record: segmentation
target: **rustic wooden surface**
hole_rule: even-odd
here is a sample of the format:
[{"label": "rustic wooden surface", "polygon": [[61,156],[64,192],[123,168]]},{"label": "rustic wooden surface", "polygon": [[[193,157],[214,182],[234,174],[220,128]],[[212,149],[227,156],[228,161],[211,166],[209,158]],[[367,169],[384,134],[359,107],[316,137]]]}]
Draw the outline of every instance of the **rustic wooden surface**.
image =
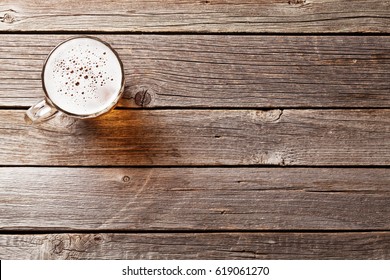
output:
[{"label": "rustic wooden surface", "polygon": [[[276,108],[329,107],[336,108],[355,107],[389,107],[390,101],[389,88],[390,38],[386,36],[371,36],[367,37],[347,36],[233,36],[152,35],[105,35],[100,37],[111,43],[119,53],[124,63],[127,83],[121,107],[139,107],[134,101],[135,94],[146,91],[150,96],[150,101],[142,106],[159,108],[170,107],[231,107],[239,108],[248,107]],[[2,75],[0,82],[0,106],[30,106],[42,97],[40,74],[44,59],[49,51],[59,43],[72,35],[0,35],[0,71]]]},{"label": "rustic wooden surface", "polygon": [[96,0],[88,1],[88,8],[84,1],[72,0],[65,0],[54,2],[50,0],[2,0],[0,4],[0,30],[9,31],[65,31],[124,32],[290,32],[308,33],[319,32],[388,32],[390,20],[389,12],[390,6],[389,1],[371,0],[266,0],[197,0],[180,1],[176,0],[159,0],[147,1],[125,0],[102,1]]},{"label": "rustic wooden surface", "polygon": [[82,231],[89,230],[226,230],[386,230],[390,228],[390,190],[388,186],[390,175],[387,169],[380,168],[199,168],[30,168],[0,168],[0,186],[13,186],[4,189],[1,194],[0,213],[10,213],[2,218],[1,230],[45,231],[49,229]]},{"label": "rustic wooden surface", "polygon": [[15,259],[152,259],[291,259],[291,255],[298,259],[383,259],[388,258],[390,251],[390,232],[328,233],[282,233],[274,232],[272,233],[161,233],[148,234],[144,233],[130,234],[117,233],[63,234],[4,235],[0,235],[0,258],[4,259],[11,255]]},{"label": "rustic wooden surface", "polygon": [[[89,1],[87,10],[83,1],[3,0],[0,4],[0,259],[369,259],[390,259],[390,38],[390,9],[388,1],[307,0],[189,1],[137,1],[131,0]],[[93,120],[74,120],[62,115],[39,125],[27,125],[24,120],[24,111],[43,97],[40,73],[46,54],[65,38],[81,34],[94,35],[112,44],[124,62],[126,81],[125,93],[118,109],[103,117]]]},{"label": "rustic wooden surface", "polygon": [[61,165],[65,166],[80,165],[129,166],[174,165],[218,165],[349,165],[371,165],[384,166],[390,164],[390,109],[376,110],[191,110],[118,110],[98,120],[75,120],[68,118],[59,118],[33,127],[23,122],[24,110],[0,110],[0,155],[3,165]]}]

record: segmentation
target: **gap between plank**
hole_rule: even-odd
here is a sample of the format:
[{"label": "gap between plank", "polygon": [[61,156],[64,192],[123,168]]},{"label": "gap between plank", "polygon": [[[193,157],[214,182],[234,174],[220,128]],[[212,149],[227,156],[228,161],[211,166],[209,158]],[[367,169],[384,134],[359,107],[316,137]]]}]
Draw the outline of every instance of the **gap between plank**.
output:
[{"label": "gap between plank", "polygon": [[[390,109],[390,106],[382,107],[372,106],[374,107],[310,107],[306,106],[288,107],[280,107],[282,106],[276,107],[220,107],[222,106],[214,107],[191,107],[169,106],[162,107],[135,107],[131,108],[125,107],[116,107],[115,110],[143,111],[159,110],[163,111],[164,110],[206,110],[215,111],[222,110],[226,111],[227,110],[238,111],[243,110],[241,111],[250,110],[262,110],[266,111],[269,110],[300,110],[386,110]],[[30,106],[0,106],[0,110],[27,110]],[[31,106],[34,105],[32,102]]]},{"label": "gap between plank", "polygon": [[193,36],[206,35],[215,36],[213,35],[230,36],[298,36],[332,36],[336,37],[341,36],[390,36],[390,32],[345,32],[317,32],[319,33],[311,32],[306,33],[296,32],[217,32],[189,31],[185,32],[185,31],[180,32],[176,31],[169,32],[169,31],[160,32],[146,31],[112,31],[90,30],[86,31],[82,30],[76,31],[48,30],[50,31],[0,31],[0,34],[11,35],[35,34],[38,35],[65,35],[90,34],[97,35],[101,34],[108,35],[159,35],[157,36],[166,35],[168,36],[173,35],[189,35]]},{"label": "gap between plank", "polygon": [[189,168],[210,169],[215,168],[213,169],[223,168],[227,169],[250,168],[258,169],[261,168],[263,169],[268,168],[296,168],[303,169],[307,168],[326,169],[390,169],[390,165],[329,165],[331,166],[323,165],[268,165],[262,164],[258,165],[254,164],[250,165],[139,165],[75,165],[71,165],[67,166],[63,165],[4,165],[0,164],[0,168],[75,168],[73,169],[80,168],[109,169],[122,168],[147,169],[156,168],[154,169],[162,168],[176,168],[185,169]]},{"label": "gap between plank", "polygon": [[92,234],[96,233],[117,234],[154,234],[190,234],[192,233],[197,234],[201,233],[206,234],[235,233],[260,233],[258,234],[265,233],[323,233],[378,233],[382,232],[385,233],[390,232],[390,229],[366,229],[336,230],[294,230],[296,229],[288,230],[249,230],[245,229],[239,230],[198,230],[194,229],[188,230],[123,230],[119,229],[115,230],[89,229],[90,230],[54,229],[48,229],[36,230],[38,229],[31,230],[27,229],[21,230],[0,230],[0,235],[4,235],[21,234],[25,235],[38,234]]}]

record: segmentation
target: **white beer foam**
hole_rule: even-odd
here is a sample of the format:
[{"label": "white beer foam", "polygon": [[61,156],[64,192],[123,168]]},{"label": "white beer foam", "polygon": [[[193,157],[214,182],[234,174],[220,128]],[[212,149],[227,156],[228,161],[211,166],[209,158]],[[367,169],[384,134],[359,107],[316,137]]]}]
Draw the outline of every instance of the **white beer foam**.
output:
[{"label": "white beer foam", "polygon": [[121,65],[117,57],[109,47],[100,41],[89,38],[74,38],[58,46],[51,54],[47,60],[43,75],[43,83],[47,94],[53,103],[60,108],[69,113],[83,116],[95,114],[112,107],[121,91],[122,83],[122,70]]}]

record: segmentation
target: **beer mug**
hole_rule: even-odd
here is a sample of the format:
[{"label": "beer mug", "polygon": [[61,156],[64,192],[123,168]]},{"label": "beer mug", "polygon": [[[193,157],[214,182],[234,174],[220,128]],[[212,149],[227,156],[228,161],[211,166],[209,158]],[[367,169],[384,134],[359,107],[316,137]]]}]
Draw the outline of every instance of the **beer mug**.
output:
[{"label": "beer mug", "polygon": [[88,36],[80,36],[71,38],[61,43],[50,52],[44,64],[41,76],[43,90],[45,94],[45,98],[27,110],[25,120],[31,123],[38,123],[49,119],[55,116],[59,112],[75,118],[91,118],[99,116],[108,112],[115,107],[122,95],[124,90],[124,72],[123,65],[116,51],[107,43],[97,38]]}]

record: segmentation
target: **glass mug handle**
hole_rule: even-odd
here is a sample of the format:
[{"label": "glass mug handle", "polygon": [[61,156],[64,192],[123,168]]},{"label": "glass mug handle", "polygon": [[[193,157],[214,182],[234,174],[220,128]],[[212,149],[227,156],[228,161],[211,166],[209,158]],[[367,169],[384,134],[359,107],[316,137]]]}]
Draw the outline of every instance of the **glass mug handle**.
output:
[{"label": "glass mug handle", "polygon": [[26,113],[25,114],[25,121],[28,123],[37,123],[45,121],[52,118],[53,117],[59,112],[55,107],[48,103],[46,99],[43,99],[28,109]]}]

